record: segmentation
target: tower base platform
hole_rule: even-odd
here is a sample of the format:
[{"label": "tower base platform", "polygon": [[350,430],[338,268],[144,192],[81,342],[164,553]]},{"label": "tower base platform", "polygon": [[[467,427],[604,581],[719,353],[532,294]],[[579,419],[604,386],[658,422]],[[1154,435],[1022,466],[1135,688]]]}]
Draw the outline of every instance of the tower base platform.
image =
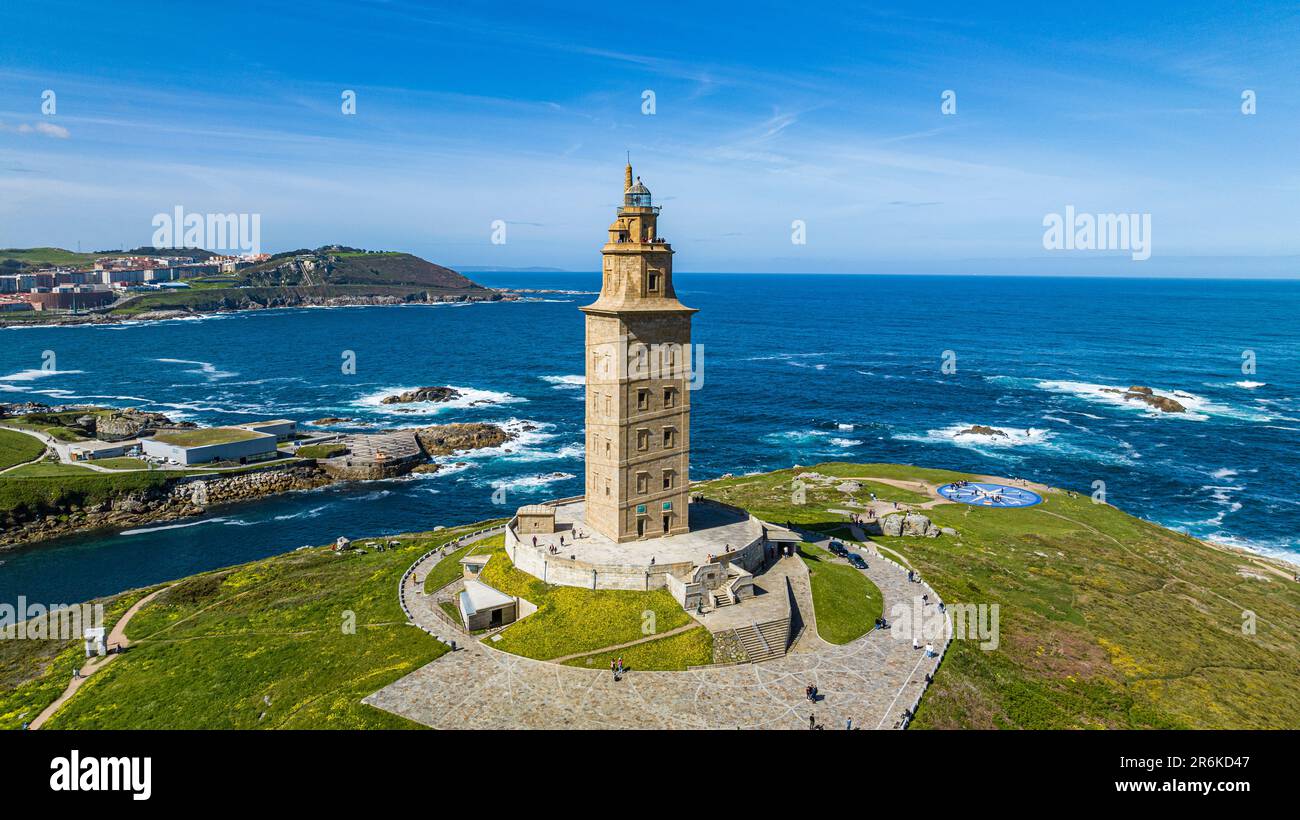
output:
[{"label": "tower base platform", "polygon": [[548,583],[593,589],[645,590],[667,588],[685,609],[702,609],[733,603],[753,595],[752,575],[777,558],[779,543],[770,539],[763,523],[743,510],[705,499],[692,500],[689,507],[689,533],[617,543],[586,525],[582,497],[549,503],[555,512],[555,533],[520,534],[517,515],[506,527],[505,550],[516,567]]}]

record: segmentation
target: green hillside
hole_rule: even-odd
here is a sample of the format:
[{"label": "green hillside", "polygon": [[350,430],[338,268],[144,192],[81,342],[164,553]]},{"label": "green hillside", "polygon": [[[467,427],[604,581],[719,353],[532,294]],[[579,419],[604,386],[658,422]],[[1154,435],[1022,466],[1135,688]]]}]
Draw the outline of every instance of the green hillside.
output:
[{"label": "green hillside", "polygon": [[[947,503],[924,512],[938,524],[957,529],[958,537],[872,539],[906,558],[948,603],[1000,604],[1000,645],[996,651],[982,651],[974,641],[955,640],[911,725],[920,728],[1300,728],[1300,584],[1268,562],[1216,548],[1080,496],[1049,492],[1045,504],[1025,509],[987,509]],[[840,533],[845,516],[827,510],[844,507],[844,495],[832,487],[808,489],[806,506],[792,505],[790,487],[796,471],[714,481],[700,488],[706,495],[745,507],[758,516]],[[894,465],[832,463],[802,469],[843,477],[878,477],[946,482],[971,475]],[[1257,634],[1242,634],[1245,612],[1255,613]]]},{"label": "green hillside", "polygon": [[407,253],[395,252],[369,252],[346,248],[327,247],[312,251],[300,250],[274,256],[266,262],[243,270],[238,273],[246,286],[327,286],[331,285],[398,286],[453,290],[483,290],[482,286],[454,271]]},{"label": "green hillside", "polygon": [[[383,551],[337,553],[325,548],[314,548],[188,578],[139,611],[126,632],[135,645],[115,663],[93,675],[49,723],[47,728],[416,728],[404,719],[359,703],[361,698],[447,652],[447,646],[406,623],[395,593],[403,572],[424,552],[467,531],[460,529],[401,537],[401,546]],[[49,665],[49,641],[9,641],[13,644],[31,644],[30,658],[0,655],[7,691],[0,693],[0,728],[16,727],[25,711],[28,720],[59,693],[71,664]]]},{"label": "green hillside", "polygon": [[[1300,587],[1286,570],[1260,558],[1221,550],[1081,497],[1050,491],[1043,505],[1022,509],[990,509],[943,503],[924,513],[959,533],[935,538],[877,538],[878,544],[918,570],[948,603],[997,604],[1000,610],[999,646],[986,652],[974,640],[954,640],[911,726],[918,728],[1300,728]],[[47,725],[51,728],[251,727],[390,727],[410,724],[360,703],[361,699],[443,653],[442,645],[406,623],[395,596],[401,576],[423,552],[469,529],[403,536],[400,549],[340,555],[318,547],[188,578],[139,611],[126,633],[137,644],[115,664],[93,676]],[[761,517],[844,535],[846,497],[835,484],[808,486],[806,504],[792,504],[793,470],[707,482],[696,489],[710,497],[746,507]],[[38,641],[0,641],[0,726],[14,726],[54,700],[65,682],[73,649]],[[814,586],[818,622],[833,640],[851,641],[880,609],[869,588],[850,589],[851,574],[835,577],[815,549],[805,549],[805,560],[828,581],[820,595]],[[831,463],[808,468],[827,475],[875,480],[859,492],[916,501],[920,494],[885,484],[884,480],[948,481],[970,475],[894,465]],[[586,616],[557,597],[582,590],[549,587],[525,577],[529,595],[580,626],[593,632],[605,629],[599,606]],[[645,667],[705,653],[694,630],[633,650],[652,654]],[[570,647],[547,645],[546,618],[539,614],[531,630],[515,633],[538,646],[513,648],[536,657],[558,657]],[[494,559],[489,580],[513,591],[509,565]],[[602,634],[573,648],[577,651],[609,643]],[[1254,613],[1255,634],[1242,632],[1243,613]],[[355,616],[355,633],[343,628]]]},{"label": "green hillside", "polygon": [[41,247],[39,248],[8,248],[0,249],[0,273],[6,268],[19,269],[29,266],[43,267],[56,265],[65,266],[79,266],[92,264],[95,259],[112,254],[100,253],[81,253],[53,247]]}]

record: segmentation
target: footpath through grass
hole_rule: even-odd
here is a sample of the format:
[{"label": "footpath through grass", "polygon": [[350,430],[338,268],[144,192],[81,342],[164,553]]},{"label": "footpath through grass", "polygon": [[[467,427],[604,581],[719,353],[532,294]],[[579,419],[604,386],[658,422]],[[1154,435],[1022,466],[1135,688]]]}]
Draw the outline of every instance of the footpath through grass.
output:
[{"label": "footpath through grass", "polygon": [[[78,634],[66,639],[12,639],[17,627],[10,627],[0,631],[5,637],[0,640],[0,730],[18,729],[30,722],[62,693],[69,683],[74,669],[80,669],[85,662],[84,642]],[[136,590],[93,602],[104,605],[104,626],[110,631],[120,616],[150,590]],[[34,620],[27,625],[28,635],[33,635]],[[39,634],[48,635],[49,625],[58,621],[45,620],[47,631]]]},{"label": "footpath through grass", "polygon": [[[1050,491],[1042,505],[1024,509],[990,509],[943,503],[925,512],[939,525],[956,528],[958,537],[874,539],[904,555],[948,603],[999,605],[998,647],[983,650],[978,640],[955,640],[919,708],[913,727],[1030,728],[1300,728],[1300,586],[1288,577],[1258,566],[1251,558],[1209,546],[1082,496]],[[698,487],[705,495],[740,505],[763,518],[831,529],[843,523],[844,495],[833,488],[809,487],[807,505],[792,505],[790,488],[797,471],[719,480]],[[829,475],[921,480],[941,483],[970,475],[895,465],[831,463],[800,469]],[[1242,632],[1244,612],[1255,613],[1255,634]]]},{"label": "footpath through grass", "polygon": [[397,585],[403,573],[420,554],[469,530],[461,528],[399,538],[402,546],[381,551],[335,553],[326,548],[313,548],[188,578],[138,612],[126,631],[135,645],[110,666],[93,676],[47,724],[47,728],[410,728],[416,724],[360,703],[361,699],[447,652],[446,646],[406,622],[397,600]]}]

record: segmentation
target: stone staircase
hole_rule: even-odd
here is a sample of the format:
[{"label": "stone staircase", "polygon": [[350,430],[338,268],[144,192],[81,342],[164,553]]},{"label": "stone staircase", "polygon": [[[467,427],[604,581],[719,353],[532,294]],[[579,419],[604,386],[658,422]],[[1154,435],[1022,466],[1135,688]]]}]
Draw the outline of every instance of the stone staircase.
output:
[{"label": "stone staircase", "polygon": [[762,623],[739,627],[735,631],[752,664],[782,657],[787,653],[790,625],[790,618],[783,618]]},{"label": "stone staircase", "polygon": [[720,587],[711,593],[714,607],[719,608],[729,606],[736,604],[736,600],[730,590],[724,587]]}]

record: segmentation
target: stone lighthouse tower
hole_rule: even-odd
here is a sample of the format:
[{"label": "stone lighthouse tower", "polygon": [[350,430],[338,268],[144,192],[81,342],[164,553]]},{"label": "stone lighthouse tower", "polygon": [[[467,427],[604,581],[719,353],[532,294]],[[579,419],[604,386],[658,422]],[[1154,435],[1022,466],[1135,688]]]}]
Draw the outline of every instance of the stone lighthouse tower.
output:
[{"label": "stone lighthouse tower", "polygon": [[630,162],[625,169],[623,201],[602,251],[602,289],[596,302],[580,309],[586,314],[586,523],[610,539],[623,542],[688,532],[690,416],[688,384],[692,309],[676,300],[672,277],[672,249],[656,230],[660,208],[653,205],[650,191],[633,174]]}]

